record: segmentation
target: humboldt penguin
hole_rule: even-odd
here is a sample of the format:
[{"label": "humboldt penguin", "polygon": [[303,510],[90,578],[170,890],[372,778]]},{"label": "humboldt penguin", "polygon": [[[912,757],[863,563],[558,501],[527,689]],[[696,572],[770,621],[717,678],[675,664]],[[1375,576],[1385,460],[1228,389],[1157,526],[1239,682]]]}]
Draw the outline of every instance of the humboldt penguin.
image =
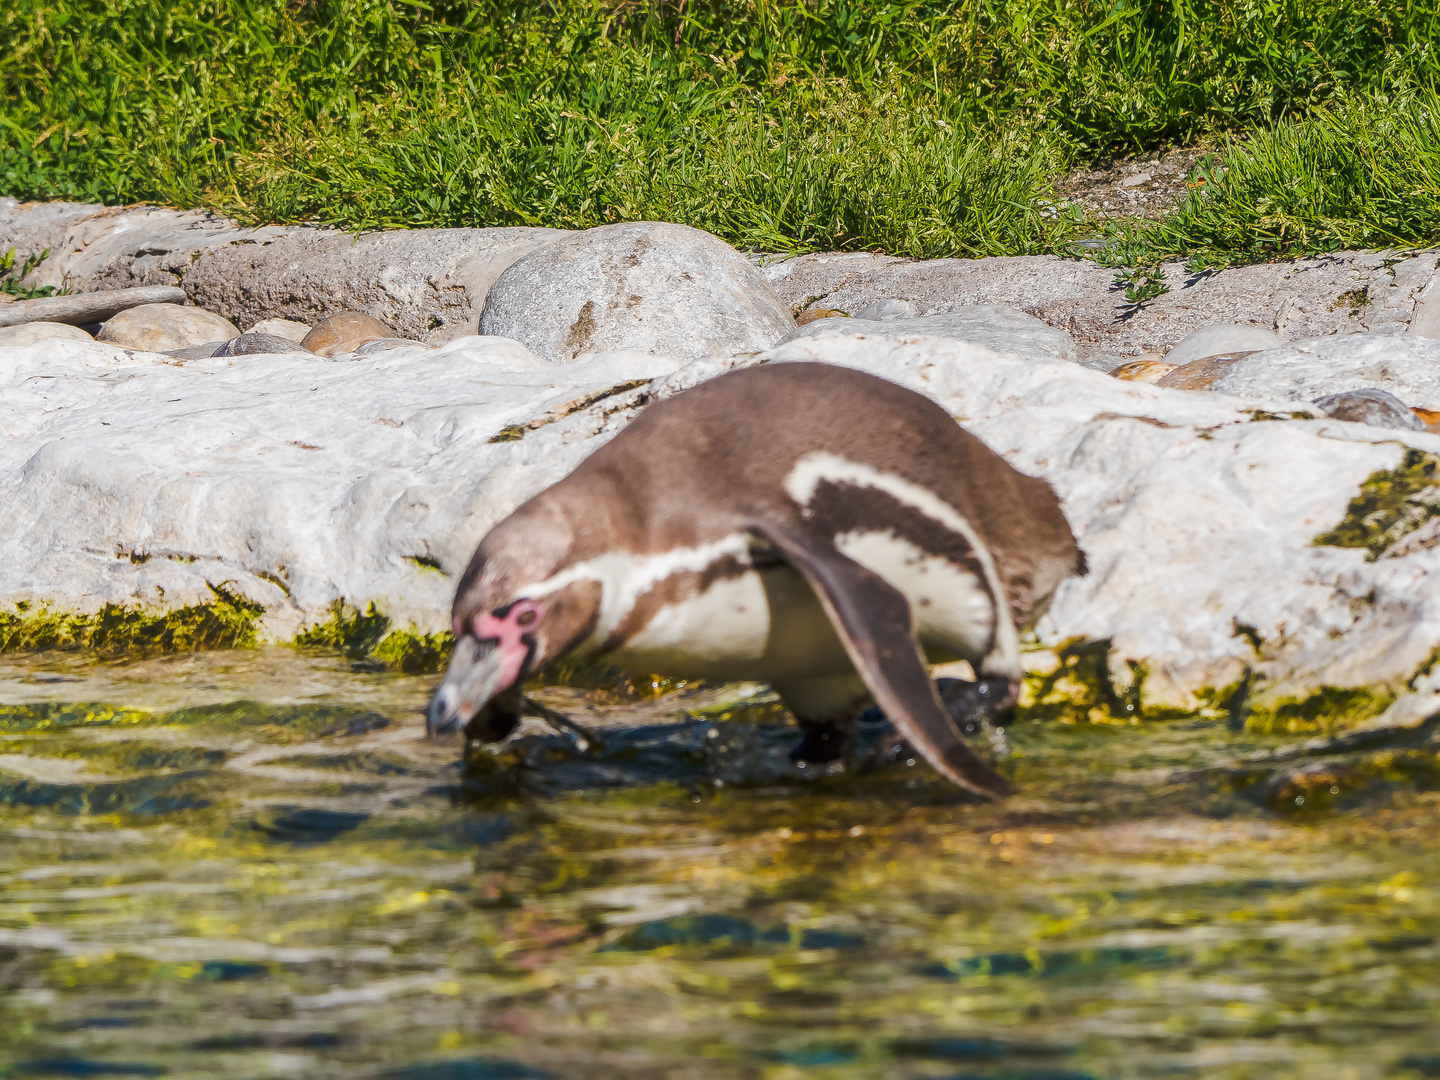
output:
[{"label": "humboldt penguin", "polygon": [[930,679],[927,663],[967,659],[996,709],[1013,703],[1022,676],[1018,630],[1037,617],[1063,579],[1085,571],[1082,556],[1050,484],[1019,472],[926,397],[873,375],[820,363],[782,363],[735,370],[649,406],[617,437],[488,531],[459,582],[452,610],[456,652],[428,711],[431,736],[464,727],[469,738],[496,742],[520,723],[524,678],[563,657],[598,657],[633,673],[769,683],[795,715],[804,735],[794,757],[819,763],[839,757],[850,744],[855,718],[873,701],[940,775],[984,796],[1004,794],[1008,785],[961,737]]}]

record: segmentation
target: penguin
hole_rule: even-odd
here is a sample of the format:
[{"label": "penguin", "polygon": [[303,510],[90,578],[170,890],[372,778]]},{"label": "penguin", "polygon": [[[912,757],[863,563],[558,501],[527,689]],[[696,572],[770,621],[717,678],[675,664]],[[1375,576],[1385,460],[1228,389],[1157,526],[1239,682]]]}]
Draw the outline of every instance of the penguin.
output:
[{"label": "penguin", "polygon": [[978,675],[974,691],[997,713],[1015,702],[1022,675],[1018,632],[1041,615],[1062,580],[1085,572],[1084,559],[1050,484],[1017,471],[928,398],[874,375],[824,363],[790,362],[734,370],[652,405],[563,479],[531,498],[485,534],[457,585],[451,618],[456,644],[449,668],[430,705],[426,726],[433,738],[463,728],[468,738],[489,742],[506,738],[521,721],[523,681],[563,657],[597,657],[628,671],[684,678],[769,682],[803,730],[794,758],[819,764],[841,758],[852,743],[855,719],[873,702],[941,776],[979,796],[1003,796],[1009,785],[963,740],[933,685],[926,664],[967,659]]}]

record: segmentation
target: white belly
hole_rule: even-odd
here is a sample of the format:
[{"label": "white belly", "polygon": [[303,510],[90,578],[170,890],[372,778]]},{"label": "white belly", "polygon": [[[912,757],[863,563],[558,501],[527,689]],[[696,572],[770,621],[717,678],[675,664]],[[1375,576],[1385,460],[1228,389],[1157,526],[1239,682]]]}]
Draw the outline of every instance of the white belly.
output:
[{"label": "white belly", "polygon": [[[742,679],[775,682],[853,674],[849,657],[809,585],[789,566],[777,566],[717,581],[702,593],[659,609],[642,629],[606,658],[624,668],[685,678]],[[897,587],[910,601],[922,644],[934,662],[958,659],[978,661],[989,643],[994,618],[989,596],[975,576],[886,532],[853,532],[837,537],[837,549]]]}]

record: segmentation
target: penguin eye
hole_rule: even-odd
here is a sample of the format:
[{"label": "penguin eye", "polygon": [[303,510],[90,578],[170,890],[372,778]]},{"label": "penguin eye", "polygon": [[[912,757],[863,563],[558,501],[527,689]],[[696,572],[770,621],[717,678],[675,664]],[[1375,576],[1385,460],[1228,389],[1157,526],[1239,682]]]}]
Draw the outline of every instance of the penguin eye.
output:
[{"label": "penguin eye", "polygon": [[518,625],[524,627],[532,625],[536,620],[536,612],[532,610],[526,610],[519,614],[516,621]]}]

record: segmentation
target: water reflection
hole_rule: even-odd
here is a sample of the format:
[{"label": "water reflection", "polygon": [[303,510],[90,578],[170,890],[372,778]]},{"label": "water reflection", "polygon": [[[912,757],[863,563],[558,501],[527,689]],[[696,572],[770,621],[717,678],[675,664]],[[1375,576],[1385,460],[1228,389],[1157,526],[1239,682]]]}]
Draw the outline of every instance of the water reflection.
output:
[{"label": "water reflection", "polygon": [[[855,775],[801,777],[785,756],[795,737],[758,687],[720,688],[631,703],[557,687],[543,697],[598,729],[603,750],[589,755],[537,723],[466,778],[456,748],[425,743],[421,715],[431,680],[354,670],[338,657],[259,650],[107,665],[72,656],[0,660],[0,1068],[6,1076],[517,1078],[629,1077],[1092,1080],[1135,1077],[1416,1077],[1440,1075],[1440,870],[1428,731],[1395,746],[1371,740],[1304,751],[1202,721],[1122,727],[1025,722],[1010,728],[1017,796],[997,806],[976,805],[904,762]],[[1298,813],[1265,795],[1345,753],[1371,771],[1330,805]]]}]

